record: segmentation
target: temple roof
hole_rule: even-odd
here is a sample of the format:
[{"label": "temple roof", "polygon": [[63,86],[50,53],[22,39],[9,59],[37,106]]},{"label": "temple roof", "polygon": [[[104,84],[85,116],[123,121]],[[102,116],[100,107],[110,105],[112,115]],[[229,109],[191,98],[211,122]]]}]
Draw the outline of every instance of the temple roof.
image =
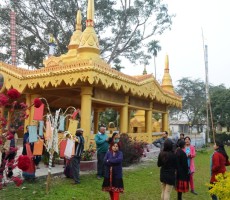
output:
[{"label": "temple roof", "polygon": [[159,102],[167,104],[171,106],[181,107],[181,97],[174,93],[168,92],[163,90],[159,84],[151,74],[136,76],[130,76],[122,73],[111,68],[107,63],[100,60],[85,59],[79,60],[74,63],[70,64],[60,63],[59,64],[52,60],[52,56],[48,62],[46,67],[40,69],[34,70],[29,70],[18,67],[1,62],[0,63],[0,72],[4,78],[4,84],[1,90],[2,92],[5,89],[14,88],[18,89],[22,93],[27,89],[34,89],[37,87],[45,89],[45,88],[50,87],[56,88],[64,84],[67,87],[71,87],[75,86],[80,83],[84,83],[95,87],[99,87],[107,89],[110,88],[116,91],[120,90],[131,95],[154,100],[154,99]]}]

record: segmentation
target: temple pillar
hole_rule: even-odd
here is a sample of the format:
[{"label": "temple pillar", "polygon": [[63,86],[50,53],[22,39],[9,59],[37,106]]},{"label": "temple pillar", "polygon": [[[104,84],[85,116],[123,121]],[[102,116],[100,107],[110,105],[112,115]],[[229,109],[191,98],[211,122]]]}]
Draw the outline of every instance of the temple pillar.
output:
[{"label": "temple pillar", "polygon": [[152,133],[152,110],[146,110],[145,113],[145,132],[148,133]]},{"label": "temple pillar", "polygon": [[94,109],[94,133],[95,135],[98,131],[99,117],[99,110],[98,109]]},{"label": "temple pillar", "polygon": [[166,113],[162,113],[162,132],[165,131],[169,132],[169,115],[167,111]]},{"label": "temple pillar", "polygon": [[130,127],[131,114],[131,110],[128,110],[128,133],[132,133],[133,131],[131,125]]},{"label": "temple pillar", "polygon": [[86,150],[89,146],[90,139],[91,125],[91,117],[92,101],[91,96],[92,98],[92,87],[82,87],[81,90],[81,124],[81,128],[85,129],[84,130],[85,146]]},{"label": "temple pillar", "polygon": [[[24,127],[24,132],[26,132],[26,126],[30,125],[30,118],[32,117],[30,113],[31,108],[26,110],[26,114],[28,114],[28,118],[26,120],[25,118]],[[30,94],[26,94],[26,105],[29,107],[31,104],[31,95]]]},{"label": "temple pillar", "polygon": [[125,105],[123,106],[122,107],[120,111],[120,133],[127,133],[128,131],[128,108],[129,96],[126,96],[125,99]]},{"label": "temple pillar", "polygon": [[148,141],[146,142],[151,143],[152,143],[152,107],[153,105],[151,101],[149,110],[146,110],[145,113],[145,132],[147,133],[148,137]]}]

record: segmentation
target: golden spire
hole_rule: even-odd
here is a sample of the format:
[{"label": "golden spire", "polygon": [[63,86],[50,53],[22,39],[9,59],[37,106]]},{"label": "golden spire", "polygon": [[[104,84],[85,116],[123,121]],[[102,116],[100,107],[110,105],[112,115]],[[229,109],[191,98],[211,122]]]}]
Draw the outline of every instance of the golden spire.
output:
[{"label": "golden spire", "polygon": [[68,46],[69,51],[71,49],[77,49],[80,43],[80,38],[82,34],[82,29],[81,20],[82,22],[81,12],[82,11],[78,10],[76,18],[76,23],[75,27],[76,29],[71,37],[70,42]]},{"label": "golden spire", "polygon": [[79,57],[81,53],[81,58],[99,58],[100,51],[99,46],[98,38],[94,29],[94,0],[88,0],[87,15],[86,25],[86,29],[84,31],[81,36],[79,47],[78,49],[79,55]]},{"label": "golden spire", "polygon": [[76,29],[73,33],[71,37],[70,42],[68,46],[68,50],[67,54],[61,56],[64,63],[65,62],[71,62],[77,58],[77,50],[79,46],[80,42],[80,40],[82,33],[82,27],[81,23],[82,23],[81,11],[79,9],[76,16],[76,22],[75,29]]},{"label": "golden spire", "polygon": [[87,15],[87,20],[91,20],[94,21],[94,0],[88,0]]},{"label": "golden spire", "polygon": [[81,22],[82,24],[82,17],[81,12],[82,11],[78,10],[76,18],[76,24],[75,29],[78,30],[82,31],[82,27]]},{"label": "golden spire", "polygon": [[169,62],[168,55],[166,55],[165,62],[164,77],[163,75],[162,83],[161,87],[165,90],[168,91],[172,93],[174,93],[174,90],[171,77],[169,71]]}]

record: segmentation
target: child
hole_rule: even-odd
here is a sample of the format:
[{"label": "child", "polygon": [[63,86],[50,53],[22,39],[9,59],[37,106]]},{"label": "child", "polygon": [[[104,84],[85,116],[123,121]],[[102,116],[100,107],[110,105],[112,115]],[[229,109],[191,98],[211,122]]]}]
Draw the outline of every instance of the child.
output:
[{"label": "child", "polygon": [[119,148],[117,143],[111,143],[112,149],[106,153],[104,160],[105,167],[106,169],[103,183],[102,188],[103,191],[106,191],[110,193],[110,196],[111,200],[119,200],[119,193],[123,193],[124,189],[122,175],[122,167],[123,155],[121,151],[119,151]]}]

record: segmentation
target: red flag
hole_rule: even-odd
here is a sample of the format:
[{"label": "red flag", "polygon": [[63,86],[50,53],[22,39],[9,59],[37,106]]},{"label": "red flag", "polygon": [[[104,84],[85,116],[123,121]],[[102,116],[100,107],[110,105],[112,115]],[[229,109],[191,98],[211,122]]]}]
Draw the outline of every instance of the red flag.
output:
[{"label": "red flag", "polygon": [[43,119],[44,105],[43,103],[41,106],[37,108],[35,106],[34,109],[34,115],[33,119],[35,120],[39,120],[39,121]]},{"label": "red flag", "polygon": [[75,111],[74,112],[72,115],[72,119],[75,119],[78,113],[79,113],[79,109]]}]

